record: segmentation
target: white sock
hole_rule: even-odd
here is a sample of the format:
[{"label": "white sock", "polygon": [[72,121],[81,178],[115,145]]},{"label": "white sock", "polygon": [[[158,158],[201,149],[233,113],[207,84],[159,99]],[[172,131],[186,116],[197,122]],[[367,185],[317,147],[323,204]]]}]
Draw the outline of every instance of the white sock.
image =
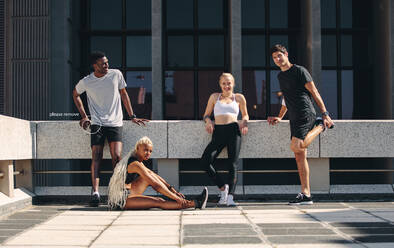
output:
[{"label": "white sock", "polygon": [[93,192],[93,195],[95,195],[95,194],[99,196],[100,196],[99,192],[97,191]]}]

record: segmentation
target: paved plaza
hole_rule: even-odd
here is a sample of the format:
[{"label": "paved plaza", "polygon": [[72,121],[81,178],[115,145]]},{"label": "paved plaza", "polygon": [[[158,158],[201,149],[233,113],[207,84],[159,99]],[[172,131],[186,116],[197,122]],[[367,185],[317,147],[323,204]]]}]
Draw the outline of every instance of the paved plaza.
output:
[{"label": "paved plaza", "polygon": [[107,211],[106,207],[93,208],[82,206],[36,205],[2,218],[0,222],[0,247],[97,247],[165,247],[169,248],[182,247],[240,247],[244,248],[255,247],[277,247],[281,248],[294,247],[320,247],[324,248],[333,247],[357,247],[390,248],[394,247],[394,202],[326,202],[316,203],[311,206],[290,206],[282,202],[270,202],[266,203],[252,202],[241,202],[237,207],[219,208],[211,202],[205,210],[164,211],[155,209],[146,211]]}]

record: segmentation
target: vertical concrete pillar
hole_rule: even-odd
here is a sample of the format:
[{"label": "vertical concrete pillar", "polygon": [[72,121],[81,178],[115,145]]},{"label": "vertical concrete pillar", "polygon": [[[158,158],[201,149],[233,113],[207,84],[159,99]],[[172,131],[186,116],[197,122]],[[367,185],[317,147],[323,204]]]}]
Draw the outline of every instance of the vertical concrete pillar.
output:
[{"label": "vertical concrete pillar", "polygon": [[323,191],[324,193],[328,193],[330,188],[330,184],[329,163],[329,158],[309,158],[308,161],[309,166],[310,170],[310,179],[311,191],[314,192],[319,191]]},{"label": "vertical concrete pillar", "polygon": [[300,51],[302,51],[300,60],[303,65],[308,69],[317,85],[320,81],[321,73],[321,19],[320,0],[306,0],[301,2],[301,24],[302,28],[301,39],[301,44]]},{"label": "vertical concrete pillar", "polygon": [[15,163],[15,167],[16,171],[20,171],[23,172],[23,173],[16,176],[16,180],[15,184],[17,188],[23,187],[24,188],[32,192],[34,191],[33,187],[32,174],[33,173],[32,168],[32,160],[17,160]]},{"label": "vertical concrete pillar", "polygon": [[241,32],[241,0],[230,0],[230,31],[230,62],[231,60],[230,69],[235,79],[236,84],[235,89],[236,92],[242,92],[242,44],[241,37],[242,39]]},{"label": "vertical concrete pillar", "polygon": [[152,120],[162,120],[164,116],[163,109],[164,100],[163,97],[163,83],[162,46],[162,0],[151,0],[152,12]]},{"label": "vertical concrete pillar", "polygon": [[[242,19],[241,0],[230,0],[230,58],[231,62],[230,66],[231,68],[231,72],[234,76],[236,85],[235,86],[235,92],[242,92],[243,87],[242,84],[242,30],[241,21]],[[242,174],[238,173],[238,178],[237,185],[243,185],[243,178]],[[238,165],[238,169],[243,171],[243,160],[239,158]]]},{"label": "vertical concrete pillar", "polygon": [[179,160],[177,159],[158,159],[158,174],[163,178],[176,189],[179,190]]},{"label": "vertical concrete pillar", "polygon": [[0,161],[0,173],[3,173],[3,177],[0,178],[0,191],[9,197],[13,197],[14,195],[14,176],[13,172],[14,172],[12,160],[7,160],[3,161]]}]

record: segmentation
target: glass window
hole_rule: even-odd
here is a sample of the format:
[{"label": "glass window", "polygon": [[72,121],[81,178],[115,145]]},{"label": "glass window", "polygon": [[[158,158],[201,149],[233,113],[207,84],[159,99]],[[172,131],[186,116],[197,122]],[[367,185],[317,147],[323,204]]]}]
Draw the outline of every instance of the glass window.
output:
[{"label": "glass window", "polygon": [[244,70],[242,76],[243,89],[242,91],[247,101],[247,105],[248,113],[251,119],[266,119],[266,72],[262,70]]},{"label": "glass window", "polygon": [[341,62],[342,66],[352,66],[353,64],[353,60],[352,55],[353,55],[352,51],[353,47],[352,42],[352,35],[342,35],[341,38]]},{"label": "glass window", "polygon": [[271,81],[270,88],[270,110],[272,115],[276,115],[278,114],[281,107],[282,95],[280,88],[278,77],[278,75],[280,71],[278,70],[274,70],[270,72]]},{"label": "glass window", "polygon": [[265,28],[265,0],[248,0],[246,1],[242,1],[242,28]]},{"label": "glass window", "polygon": [[340,0],[340,4],[341,20],[341,28],[352,28],[352,6],[352,0]]},{"label": "glass window", "polygon": [[195,102],[194,91],[194,75],[193,71],[166,71],[165,74],[165,119],[190,119],[194,119],[194,106]]},{"label": "glass window", "polygon": [[288,26],[288,0],[270,0],[270,5],[269,3],[270,9],[270,27],[273,28],[287,28]]},{"label": "glass window", "polygon": [[198,24],[199,28],[223,28],[223,0],[199,0],[198,3]]},{"label": "glass window", "polygon": [[263,35],[244,35],[242,41],[242,63],[244,67],[263,66],[265,66],[266,57],[265,50],[265,36]]},{"label": "glass window", "polygon": [[152,105],[152,75],[151,71],[128,71],[126,74],[127,91],[131,100],[134,113],[140,118],[144,118],[151,119]]},{"label": "glass window", "polygon": [[330,113],[331,118],[336,119],[338,118],[337,103],[337,71],[335,70],[322,70],[321,73],[321,82],[318,87],[324,102],[327,109]]},{"label": "glass window", "polygon": [[122,0],[112,0],[110,5],[107,0],[95,0],[91,2],[91,28],[94,30],[108,30],[121,29],[122,21]]},{"label": "glass window", "polygon": [[353,117],[353,82],[353,70],[344,70],[341,72],[342,80],[342,118],[345,119],[352,119]]},{"label": "glass window", "polygon": [[127,66],[130,67],[151,67],[151,62],[152,58],[151,53],[151,36],[128,36],[127,39],[127,45],[126,49],[127,53]]},{"label": "glass window", "polygon": [[198,74],[198,80],[199,112],[199,117],[202,118],[209,98],[212,93],[219,92],[221,91],[219,84],[219,77],[222,73],[222,71],[199,71]]},{"label": "glass window", "polygon": [[200,37],[199,35],[199,66],[208,67],[216,66],[220,66],[220,67],[224,66],[224,38],[223,36],[215,35],[205,36],[201,35]]},{"label": "glass window", "polygon": [[121,51],[122,44],[121,37],[101,36],[92,36],[91,39],[91,52],[94,51],[101,51],[105,53],[109,61],[110,67],[121,67],[122,63],[122,49]]},{"label": "glass window", "polygon": [[166,3],[167,4],[166,13],[167,28],[172,29],[192,29],[193,27],[193,0],[167,0]]},{"label": "glass window", "polygon": [[151,0],[127,0],[126,3],[126,27],[129,29],[151,29]]},{"label": "glass window", "polygon": [[193,66],[194,57],[193,42],[193,37],[191,36],[169,36],[168,39],[168,46],[167,65],[170,66],[175,66],[179,67],[184,66]]},{"label": "glass window", "polygon": [[336,66],[337,64],[337,60],[336,53],[337,55],[336,40],[336,36],[334,35],[322,35],[321,39],[322,45],[321,49],[322,51],[322,66]]},{"label": "glass window", "polygon": [[336,1],[334,0],[321,0],[321,24],[322,28],[336,28]]}]

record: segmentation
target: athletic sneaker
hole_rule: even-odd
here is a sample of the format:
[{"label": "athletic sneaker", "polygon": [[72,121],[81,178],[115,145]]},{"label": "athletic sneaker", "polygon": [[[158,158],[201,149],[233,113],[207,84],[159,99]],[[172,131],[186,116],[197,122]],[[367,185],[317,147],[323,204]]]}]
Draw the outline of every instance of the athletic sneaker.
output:
[{"label": "athletic sneaker", "polygon": [[311,205],[313,204],[312,197],[312,196],[309,197],[302,193],[299,193],[296,197],[296,199],[292,201],[289,202],[290,205]]},{"label": "athletic sneaker", "polygon": [[220,192],[220,200],[218,201],[218,205],[227,205],[228,194],[229,190],[229,186],[230,185],[226,184],[224,186],[225,189],[224,190]]},{"label": "athletic sneaker", "polygon": [[208,191],[207,187],[204,187],[203,191],[202,192],[197,198],[195,201],[195,208],[201,209],[205,209],[206,207],[208,196]]},{"label": "athletic sneaker", "polygon": [[89,205],[92,207],[98,207],[100,202],[100,197],[98,193],[95,193],[91,195],[91,199]]},{"label": "athletic sneaker", "polygon": [[227,200],[227,206],[236,206],[236,204],[233,199],[233,195],[231,194],[229,194]]},{"label": "athletic sneaker", "polygon": [[326,129],[324,125],[323,119],[321,117],[317,117],[315,122],[315,126],[321,125],[323,128],[323,133]]}]

